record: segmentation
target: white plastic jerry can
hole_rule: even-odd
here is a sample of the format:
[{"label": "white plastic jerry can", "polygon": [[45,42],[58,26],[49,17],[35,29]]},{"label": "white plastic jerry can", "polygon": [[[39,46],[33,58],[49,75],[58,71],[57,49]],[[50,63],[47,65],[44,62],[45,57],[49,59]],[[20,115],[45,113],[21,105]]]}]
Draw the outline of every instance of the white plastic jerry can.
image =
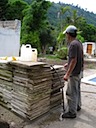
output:
[{"label": "white plastic jerry can", "polygon": [[37,50],[36,48],[32,48],[32,62],[37,62],[37,53],[38,55]]},{"label": "white plastic jerry can", "polygon": [[30,44],[26,44],[25,46],[24,43],[21,47],[21,51],[20,60],[23,61],[32,61],[32,49]]}]

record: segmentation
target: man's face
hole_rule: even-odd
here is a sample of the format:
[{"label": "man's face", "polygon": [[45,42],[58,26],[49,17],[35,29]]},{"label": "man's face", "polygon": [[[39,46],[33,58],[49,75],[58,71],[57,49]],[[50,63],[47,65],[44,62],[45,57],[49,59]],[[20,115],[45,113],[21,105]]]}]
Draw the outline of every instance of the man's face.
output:
[{"label": "man's face", "polygon": [[67,32],[65,36],[66,36],[66,42],[68,46],[70,43],[70,36]]}]

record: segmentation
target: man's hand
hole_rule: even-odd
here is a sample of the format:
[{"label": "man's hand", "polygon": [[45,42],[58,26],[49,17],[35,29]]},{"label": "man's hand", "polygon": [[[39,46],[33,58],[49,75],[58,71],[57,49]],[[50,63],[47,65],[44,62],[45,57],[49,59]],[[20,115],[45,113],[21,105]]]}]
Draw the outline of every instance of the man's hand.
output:
[{"label": "man's hand", "polygon": [[67,81],[68,81],[69,76],[66,74],[64,76],[64,80]]},{"label": "man's hand", "polygon": [[[70,75],[72,72],[76,64],[77,60],[76,56],[75,58],[72,58],[69,65],[68,64],[68,68],[66,74],[64,76],[64,80],[67,81],[70,76]],[[67,66],[67,64],[64,65]]]}]

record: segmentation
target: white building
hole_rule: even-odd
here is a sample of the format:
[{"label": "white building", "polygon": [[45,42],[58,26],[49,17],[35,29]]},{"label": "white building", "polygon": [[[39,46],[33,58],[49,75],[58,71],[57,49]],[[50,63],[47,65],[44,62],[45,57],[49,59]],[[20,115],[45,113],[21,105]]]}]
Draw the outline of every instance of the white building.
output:
[{"label": "white building", "polygon": [[94,42],[84,42],[83,45],[84,55],[88,55],[86,54],[94,56],[96,53],[96,43]]}]

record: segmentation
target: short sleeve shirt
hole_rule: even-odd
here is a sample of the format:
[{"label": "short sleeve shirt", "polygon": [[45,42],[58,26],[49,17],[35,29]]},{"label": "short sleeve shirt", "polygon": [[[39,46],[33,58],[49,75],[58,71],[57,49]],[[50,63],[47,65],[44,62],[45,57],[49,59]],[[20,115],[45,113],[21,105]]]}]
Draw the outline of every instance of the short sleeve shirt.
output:
[{"label": "short sleeve shirt", "polygon": [[72,58],[76,58],[77,61],[75,66],[72,72],[72,75],[76,75],[80,74],[81,69],[82,71],[83,61],[83,48],[82,43],[77,40],[75,40],[71,42],[69,46],[68,59],[68,65],[69,65],[72,59]]}]

